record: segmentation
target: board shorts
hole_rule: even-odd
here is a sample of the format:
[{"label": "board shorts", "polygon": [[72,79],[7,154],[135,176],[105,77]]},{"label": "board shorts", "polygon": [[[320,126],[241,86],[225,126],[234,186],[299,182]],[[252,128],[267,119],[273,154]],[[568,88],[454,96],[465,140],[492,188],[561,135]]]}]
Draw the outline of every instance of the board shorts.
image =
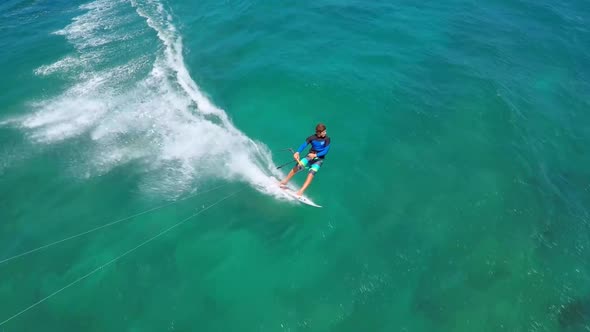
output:
[{"label": "board shorts", "polygon": [[323,162],[323,159],[317,157],[313,159],[309,158],[310,157],[307,157],[300,159],[302,164],[298,163],[294,168],[298,171],[302,170],[305,167],[309,167],[309,173],[315,175],[319,170],[320,169]]}]

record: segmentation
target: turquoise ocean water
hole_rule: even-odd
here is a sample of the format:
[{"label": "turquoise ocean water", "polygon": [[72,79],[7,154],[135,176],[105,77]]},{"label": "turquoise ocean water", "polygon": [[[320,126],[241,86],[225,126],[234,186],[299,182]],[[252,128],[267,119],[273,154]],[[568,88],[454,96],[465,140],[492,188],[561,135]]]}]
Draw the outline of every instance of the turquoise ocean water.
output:
[{"label": "turquoise ocean water", "polygon": [[[590,4],[585,1],[510,0],[421,2],[415,1],[272,1],[102,0],[89,1],[4,0],[0,8],[0,331],[587,331],[590,327],[590,101]],[[317,121],[326,123],[333,144],[327,160],[306,194],[324,208],[317,209],[285,200],[270,176],[284,176],[289,169],[275,169],[291,157],[284,149],[297,147],[312,132]],[[301,185],[305,176],[298,174],[293,183]]]}]

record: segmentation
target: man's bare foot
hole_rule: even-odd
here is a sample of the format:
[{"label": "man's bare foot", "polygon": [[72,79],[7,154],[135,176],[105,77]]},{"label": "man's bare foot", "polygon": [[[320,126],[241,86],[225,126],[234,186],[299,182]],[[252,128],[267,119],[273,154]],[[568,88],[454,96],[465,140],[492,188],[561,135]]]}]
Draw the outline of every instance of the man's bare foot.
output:
[{"label": "man's bare foot", "polygon": [[303,193],[300,191],[299,190],[296,194],[298,198],[301,198]]},{"label": "man's bare foot", "polygon": [[282,181],[279,182],[279,187],[281,188],[285,188],[287,187],[286,183],[285,183]]}]

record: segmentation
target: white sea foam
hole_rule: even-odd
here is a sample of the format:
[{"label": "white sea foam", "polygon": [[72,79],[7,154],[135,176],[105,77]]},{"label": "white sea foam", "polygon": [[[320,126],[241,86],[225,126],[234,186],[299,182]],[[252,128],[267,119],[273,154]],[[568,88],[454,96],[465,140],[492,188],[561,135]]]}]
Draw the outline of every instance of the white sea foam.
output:
[{"label": "white sea foam", "polygon": [[[192,79],[184,63],[182,38],[173,23],[171,16],[159,1],[138,1],[98,0],[81,7],[87,12],[73,19],[71,24],[55,33],[65,37],[77,51],[53,63],[37,68],[36,75],[48,75],[75,72],[67,89],[59,95],[31,102],[33,113],[18,119],[9,120],[5,123],[15,123],[26,131],[34,141],[43,144],[54,144],[72,139],[82,139],[91,143],[88,149],[89,176],[108,172],[115,167],[134,161],[144,165],[149,181],[143,186],[152,190],[179,193],[190,190],[195,181],[212,177],[245,182],[263,192],[280,196],[279,189],[268,176],[280,176],[272,162],[270,153],[264,144],[252,140],[234,126],[226,113],[211,102]],[[139,38],[153,38],[152,49],[147,50],[137,49],[146,42]],[[122,65],[112,58],[116,55],[129,57],[129,61]],[[130,32],[130,26],[143,30]],[[127,54],[140,54],[130,58]]]}]

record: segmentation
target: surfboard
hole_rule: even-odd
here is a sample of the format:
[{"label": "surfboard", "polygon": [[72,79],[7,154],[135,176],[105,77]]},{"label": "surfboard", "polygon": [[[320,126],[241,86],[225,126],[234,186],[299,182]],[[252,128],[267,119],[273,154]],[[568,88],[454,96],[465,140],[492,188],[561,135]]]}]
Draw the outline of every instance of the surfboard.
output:
[{"label": "surfboard", "polygon": [[[301,203],[311,206],[319,208],[323,207],[322,206],[317,204],[303,194],[301,197],[297,196],[297,191],[292,188],[288,186],[289,187],[281,187],[282,191],[289,197],[298,201]],[[275,178],[277,182],[277,183],[281,181]]]},{"label": "surfboard", "polygon": [[290,196],[302,203],[311,206],[319,208],[323,207],[319,205],[318,205],[308,198],[303,195],[301,196],[297,196],[296,192],[291,189],[287,187],[286,188],[282,188],[284,192],[285,192]]}]

